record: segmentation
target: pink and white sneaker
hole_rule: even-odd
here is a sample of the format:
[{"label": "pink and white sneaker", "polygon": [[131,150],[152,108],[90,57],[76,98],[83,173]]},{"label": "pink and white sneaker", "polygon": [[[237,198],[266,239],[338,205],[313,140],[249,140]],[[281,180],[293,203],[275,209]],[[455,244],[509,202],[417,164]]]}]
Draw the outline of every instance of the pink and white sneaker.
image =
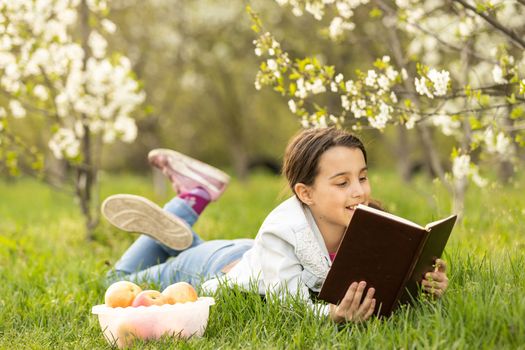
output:
[{"label": "pink and white sneaker", "polygon": [[167,149],[155,149],[149,152],[148,157],[149,163],[160,169],[170,180],[175,191],[178,193],[188,192],[199,186],[205,189],[210,195],[212,201],[216,201],[222,194],[225,190],[231,178],[222,171],[210,165],[175,151]]}]

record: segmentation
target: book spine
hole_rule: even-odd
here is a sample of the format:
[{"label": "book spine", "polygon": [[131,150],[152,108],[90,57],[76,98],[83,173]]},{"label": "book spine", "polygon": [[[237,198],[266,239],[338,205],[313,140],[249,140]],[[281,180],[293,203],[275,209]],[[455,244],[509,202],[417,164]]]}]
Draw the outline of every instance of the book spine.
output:
[{"label": "book spine", "polygon": [[395,307],[404,291],[408,281],[410,278],[418,261],[422,251],[428,239],[430,234],[429,230],[422,229],[424,236],[421,241],[417,250],[413,256],[412,259],[411,265],[407,272],[394,300],[393,307]]}]

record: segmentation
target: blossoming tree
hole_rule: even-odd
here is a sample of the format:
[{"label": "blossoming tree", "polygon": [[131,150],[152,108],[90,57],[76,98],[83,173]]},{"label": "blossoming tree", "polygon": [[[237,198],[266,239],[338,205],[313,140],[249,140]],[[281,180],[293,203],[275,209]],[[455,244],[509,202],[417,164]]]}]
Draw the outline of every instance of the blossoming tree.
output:
[{"label": "blossoming tree", "polygon": [[0,125],[0,161],[13,175],[22,170],[43,174],[44,152],[38,143],[30,144],[30,139],[24,137],[24,130],[42,126],[40,133],[55,158],[65,161],[75,172],[74,182],[75,193],[86,221],[86,227],[89,235],[98,222],[98,204],[94,199],[93,187],[97,182],[101,146],[118,140],[133,142],[138,131],[131,113],[144,99],[144,95],[132,73],[129,60],[121,54],[108,54],[106,36],[117,30],[115,24],[108,19],[107,0],[0,0]]},{"label": "blossoming tree", "polygon": [[[440,0],[426,1],[404,0],[275,0],[280,5],[288,8],[297,16],[308,14],[321,21],[329,17],[329,23],[322,32],[336,44],[344,44],[356,29],[356,12],[368,17],[366,25],[376,25],[374,33],[384,33],[389,45],[372,66],[357,71],[351,75],[346,72],[338,72],[334,66],[321,63],[316,57],[293,58],[273,35],[264,29],[261,19],[250,9],[254,30],[260,35],[255,41],[255,54],[263,58],[254,84],[258,90],[268,85],[287,98],[290,111],[297,116],[305,127],[332,125],[383,130],[391,124],[417,130],[425,147],[433,172],[455,196],[455,210],[461,212],[468,179],[480,186],[486,186],[487,180],[482,175],[482,162],[495,157],[509,170],[518,162],[518,148],[525,145],[525,54],[525,3],[521,1],[500,1]],[[430,131],[436,128],[456,142],[451,151],[452,169],[447,173],[438,158]]]}]

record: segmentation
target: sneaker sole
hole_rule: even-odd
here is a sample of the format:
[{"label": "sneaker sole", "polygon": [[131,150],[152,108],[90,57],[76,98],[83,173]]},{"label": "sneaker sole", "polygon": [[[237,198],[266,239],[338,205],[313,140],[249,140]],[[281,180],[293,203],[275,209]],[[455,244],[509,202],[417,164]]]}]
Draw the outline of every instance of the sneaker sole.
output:
[{"label": "sneaker sole", "polygon": [[224,183],[226,186],[230,180],[230,176],[225,173],[217,168],[190,157],[178,152],[168,149],[155,149],[150,151],[148,155],[148,159],[159,154],[165,154],[171,157],[183,159],[189,166],[211,177],[215,180]]},{"label": "sneaker sole", "polygon": [[165,211],[157,205],[145,198],[139,196],[124,194],[109,196],[103,203],[101,209],[102,213],[107,220],[113,225],[124,231],[142,233],[147,235],[172,249],[181,250],[188,248],[193,243],[193,235],[189,226],[183,221],[177,217]]}]

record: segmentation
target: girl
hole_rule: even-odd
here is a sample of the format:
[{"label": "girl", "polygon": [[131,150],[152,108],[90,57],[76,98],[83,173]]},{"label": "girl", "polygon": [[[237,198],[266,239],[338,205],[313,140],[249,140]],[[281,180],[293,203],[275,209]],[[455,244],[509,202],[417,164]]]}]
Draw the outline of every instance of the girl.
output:
[{"label": "girl", "polygon": [[[208,203],[219,198],[227,185],[228,177],[219,170],[173,151],[165,150],[152,151],[149,156],[150,162],[161,169],[170,179],[180,195],[167,203],[163,210],[144,198],[128,195],[116,195],[108,198],[101,209],[110,222],[124,230],[145,233],[124,254],[110,275],[111,280],[125,278],[136,281],[147,280],[160,282],[163,287],[178,281],[186,281],[196,286],[205,278],[202,288],[210,293],[216,290],[220,280],[247,288],[255,283],[261,295],[284,290],[309,302],[316,310],[337,322],[366,320],[372,315],[375,307],[374,288],[369,288],[365,296],[366,281],[351,284],[339,305],[314,304],[310,299],[311,292],[319,292],[333,260],[338,246],[358,204],[371,205],[371,188],[368,180],[366,151],[361,141],[350,133],[332,128],[303,130],[290,141],[285,153],[283,171],[294,194],[274,209],[264,221],[255,239],[223,240],[203,242],[190,228]],[[435,271],[426,275],[423,284],[425,290],[439,298],[448,287],[445,262],[438,259]]]}]

